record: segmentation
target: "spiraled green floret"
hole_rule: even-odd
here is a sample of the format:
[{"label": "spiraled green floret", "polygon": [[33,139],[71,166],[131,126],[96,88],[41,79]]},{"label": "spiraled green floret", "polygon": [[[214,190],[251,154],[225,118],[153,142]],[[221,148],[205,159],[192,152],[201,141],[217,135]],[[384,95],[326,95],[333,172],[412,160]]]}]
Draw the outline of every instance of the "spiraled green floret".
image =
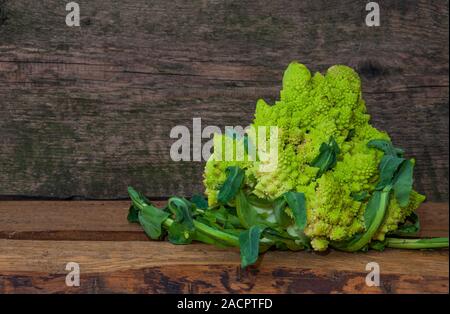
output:
[{"label": "spiraled green floret", "polygon": [[[346,240],[357,234],[365,231],[364,212],[369,198],[355,199],[354,194],[366,193],[370,196],[374,191],[380,176],[379,167],[383,152],[367,145],[370,140],[390,140],[388,134],[378,130],[369,124],[370,117],[367,112],[365,103],[362,97],[360,78],[354,70],[346,66],[336,65],[329,68],[324,75],[318,73],[312,74],[305,65],[295,62],[289,65],[284,74],[279,100],[272,106],[261,100],[257,101],[255,116],[252,126],[278,127],[278,162],[276,168],[269,172],[261,171],[262,160],[250,161],[218,161],[212,158],[207,162],[204,175],[204,182],[210,206],[217,204],[217,193],[226,178],[225,169],[229,166],[240,166],[245,172],[244,187],[248,193],[267,200],[273,201],[288,191],[301,192],[305,194],[307,210],[307,225],[303,232],[310,238],[313,250],[325,250],[330,242]],[[386,233],[396,230],[397,226],[423,202],[424,197],[413,190],[408,206],[401,208],[393,196],[390,200],[384,221],[372,239],[383,240]],[[321,175],[319,169],[313,165],[323,143],[329,143],[330,137],[334,139],[339,148],[336,163]],[[217,145],[225,137],[217,135],[215,139]],[[256,137],[249,135],[250,139],[256,142]]]}]

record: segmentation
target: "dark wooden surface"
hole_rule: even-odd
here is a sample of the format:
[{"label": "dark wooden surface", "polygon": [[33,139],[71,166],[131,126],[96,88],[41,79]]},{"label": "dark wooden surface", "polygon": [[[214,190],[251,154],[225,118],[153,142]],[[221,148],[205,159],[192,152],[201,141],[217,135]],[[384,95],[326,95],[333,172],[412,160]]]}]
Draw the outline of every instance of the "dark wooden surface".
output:
[{"label": "dark wooden surface", "polygon": [[381,1],[381,27],[365,27],[365,3],[358,0],[334,1],[261,1],[209,1],[79,0],[82,19],[80,29],[65,26],[65,1],[0,0],[0,196],[119,198],[126,196],[126,186],[132,184],[154,198],[203,191],[201,180],[203,164],[199,162],[177,163],[169,161],[170,129],[177,124],[190,125],[193,117],[202,117],[204,124],[245,125],[251,121],[256,100],[263,97],[270,102],[277,98],[283,70],[291,60],[297,59],[315,70],[323,71],[332,64],[342,63],[354,67],[362,77],[364,94],[374,125],[389,132],[395,143],[417,158],[416,187],[434,201],[448,201],[448,51],[448,1]]},{"label": "dark wooden surface", "polygon": [[[138,224],[127,224],[126,217],[129,203],[122,201],[76,201],[68,202],[40,201],[0,201],[0,293],[208,293],[449,293],[448,269],[448,250],[426,251],[389,250],[383,252],[351,253],[332,251],[320,254],[307,252],[266,252],[256,266],[243,271],[239,265],[239,252],[235,249],[222,249],[201,244],[175,246],[167,242],[149,241]],[[448,203],[426,203],[419,209],[422,225],[421,236],[448,236]],[[77,262],[80,266],[80,287],[66,287],[65,280],[67,273],[64,266],[70,262]],[[364,283],[368,272],[365,268],[368,262],[377,262],[380,267],[380,287],[369,287]]]}]

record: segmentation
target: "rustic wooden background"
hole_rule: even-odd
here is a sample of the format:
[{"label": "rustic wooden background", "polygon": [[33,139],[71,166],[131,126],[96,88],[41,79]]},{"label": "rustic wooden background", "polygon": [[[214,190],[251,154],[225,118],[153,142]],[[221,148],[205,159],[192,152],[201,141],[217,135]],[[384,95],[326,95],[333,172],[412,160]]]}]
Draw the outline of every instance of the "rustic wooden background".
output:
[{"label": "rustic wooden background", "polygon": [[362,77],[365,98],[375,126],[388,131],[396,144],[417,158],[416,187],[434,201],[448,201],[449,104],[448,66],[449,62],[448,1],[381,1],[381,27],[365,26],[365,1],[354,0],[332,1],[195,0],[191,1],[98,0],[94,1],[78,0],[81,8],[81,28],[68,28],[65,23],[65,1],[0,0],[0,195],[4,198],[38,197],[51,198],[104,198],[113,199],[126,197],[126,186],[132,184],[153,198],[202,191],[202,162],[170,162],[170,128],[180,124],[190,126],[193,117],[201,117],[204,124],[225,125],[246,125],[251,121],[256,99],[261,98],[271,101],[277,98],[283,70],[291,60],[296,59],[313,69],[323,71],[331,65],[341,63],[354,67]]}]

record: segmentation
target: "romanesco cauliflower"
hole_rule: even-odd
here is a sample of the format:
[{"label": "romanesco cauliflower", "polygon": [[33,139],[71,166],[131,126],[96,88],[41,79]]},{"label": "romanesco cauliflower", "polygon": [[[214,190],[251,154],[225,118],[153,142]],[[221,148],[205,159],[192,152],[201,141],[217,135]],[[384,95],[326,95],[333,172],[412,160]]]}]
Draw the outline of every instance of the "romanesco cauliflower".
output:
[{"label": "romanesco cauliflower", "polygon": [[[311,244],[315,250],[326,250],[329,242],[345,240],[365,230],[364,214],[368,199],[356,200],[353,196],[362,193],[372,194],[379,179],[379,165],[384,154],[379,150],[367,146],[371,140],[390,140],[389,135],[371,126],[361,90],[361,82],[357,73],[347,66],[337,65],[330,67],[324,75],[317,73],[312,75],[305,65],[293,61],[284,73],[280,100],[270,107],[263,99],[257,102],[253,126],[275,126],[279,127],[278,158],[277,168],[272,172],[259,172],[260,161],[218,161],[212,156],[205,166],[204,181],[210,206],[217,205],[217,195],[226,178],[225,171],[229,166],[238,166],[245,170],[244,186],[248,192],[260,198],[273,201],[289,190],[305,193],[307,210],[307,225],[303,231],[311,240]],[[400,223],[420,205],[425,197],[413,191],[411,199],[407,206],[401,207],[395,199],[391,199],[383,222],[373,239],[383,240],[386,233],[395,230]],[[339,149],[335,166],[321,176],[317,176],[319,169],[313,165],[314,159],[318,156],[322,143],[326,143],[331,137],[335,140]],[[216,135],[215,142],[220,144],[226,136]]]},{"label": "romanesco cauliflower", "polygon": [[412,189],[414,160],[405,158],[402,150],[393,146],[388,135],[371,126],[361,91],[361,83],[357,73],[348,67],[341,65],[331,66],[324,75],[317,73],[312,75],[304,65],[294,62],[285,71],[279,100],[272,107],[260,99],[256,105],[255,119],[247,135],[214,135],[214,153],[206,163],[204,178],[206,201],[200,194],[190,199],[171,197],[164,208],[155,207],[142,195],[130,187],[129,192],[132,202],[128,216],[128,221],[140,223],[150,239],[160,239],[166,236],[173,244],[186,244],[196,241],[223,246],[240,247],[242,268],[255,263],[259,253],[272,248],[286,250],[314,249],[321,252],[329,247],[350,252],[387,247],[413,249],[448,248],[448,238],[416,239],[395,237],[409,236],[419,230],[419,222],[415,210],[426,198]]}]

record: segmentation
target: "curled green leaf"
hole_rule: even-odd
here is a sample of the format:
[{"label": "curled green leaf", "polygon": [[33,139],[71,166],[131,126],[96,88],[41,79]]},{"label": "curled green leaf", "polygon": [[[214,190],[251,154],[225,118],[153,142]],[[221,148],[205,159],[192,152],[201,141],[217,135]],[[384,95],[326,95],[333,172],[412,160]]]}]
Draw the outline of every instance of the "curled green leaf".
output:
[{"label": "curled green leaf", "polygon": [[257,212],[249,202],[246,196],[242,190],[240,190],[236,198],[236,207],[237,215],[241,223],[245,228],[249,228],[249,227],[258,223],[258,214]]},{"label": "curled green leaf", "polygon": [[287,202],[284,196],[283,196],[274,201],[274,213],[277,224],[282,227],[285,228],[290,225],[291,225],[292,221],[292,219],[286,212],[286,208]]},{"label": "curled green leaf", "polygon": [[192,216],[191,207],[192,204],[185,199],[176,197],[171,197],[168,202],[168,207],[174,216],[174,220],[168,230],[169,234],[169,241],[175,244],[186,244],[191,243],[193,239],[192,235],[195,230],[195,228]]},{"label": "curled green leaf", "polygon": [[197,208],[202,209],[207,209],[208,207],[208,202],[206,198],[202,195],[198,194],[196,194],[192,196],[190,200]]},{"label": "curled green leaf", "polygon": [[319,155],[312,161],[311,166],[319,168],[317,175],[319,177],[326,171],[332,168],[336,165],[337,161],[337,156],[340,152],[340,150],[337,143],[333,137],[331,137],[328,143],[322,143],[319,150]]},{"label": "curled green leaf", "polygon": [[235,198],[243,182],[244,178],[244,170],[243,170],[236,166],[231,166],[226,169],[227,177],[225,181],[219,191],[218,196],[218,202],[221,204],[225,204]]},{"label": "curled green leaf", "polygon": [[388,185],[392,185],[393,180],[397,172],[401,166],[405,159],[390,155],[384,155],[381,161],[379,166],[380,174],[380,180],[375,189],[380,190],[384,189]]},{"label": "curled green leaf", "polygon": [[155,207],[150,205],[146,205],[138,214],[138,219],[142,227],[146,233],[150,238],[156,240],[161,238],[162,232],[162,226],[164,222],[169,216],[170,214]]},{"label": "curled green leaf", "polygon": [[394,179],[394,183],[393,187],[395,198],[396,196],[397,201],[401,207],[406,207],[409,203],[410,196],[412,191],[413,183],[413,170],[414,166],[412,161],[406,159],[401,165],[398,171],[397,175]]},{"label": "curled green leaf", "polygon": [[289,207],[292,211],[294,217],[295,223],[299,229],[303,231],[306,226],[307,222],[306,207],[306,199],[304,193],[294,192],[287,192],[283,195]]},{"label": "curled green leaf", "polygon": [[265,227],[256,225],[247,230],[243,231],[239,236],[239,241],[241,260],[241,264],[242,268],[244,268],[255,263],[258,258],[259,252],[260,237]]}]

